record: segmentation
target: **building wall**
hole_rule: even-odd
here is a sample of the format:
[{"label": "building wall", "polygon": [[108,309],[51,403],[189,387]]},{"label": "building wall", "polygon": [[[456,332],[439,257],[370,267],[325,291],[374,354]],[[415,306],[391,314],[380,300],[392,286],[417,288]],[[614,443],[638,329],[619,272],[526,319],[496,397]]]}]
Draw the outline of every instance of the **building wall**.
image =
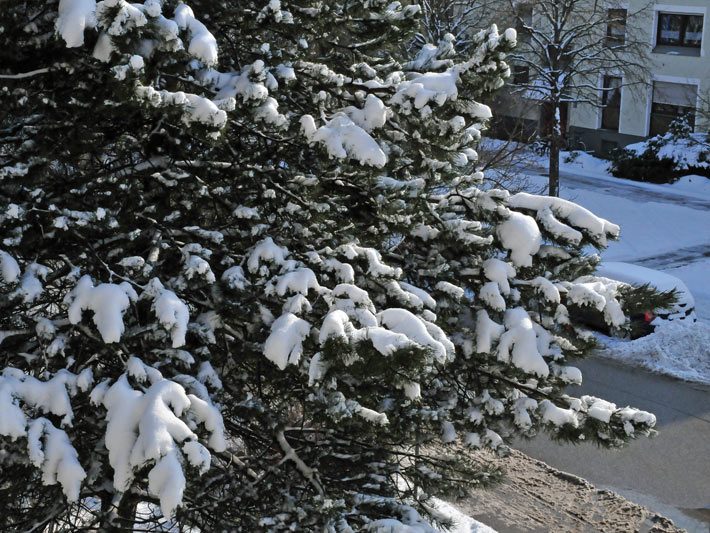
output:
[{"label": "building wall", "polygon": [[[653,4],[636,16],[630,16],[627,23],[628,31],[636,31],[637,36],[649,44],[649,48],[653,50],[650,54],[651,79],[644,84],[624,87],[622,91],[619,133],[600,130],[598,141],[589,141],[594,131],[601,127],[601,109],[581,104],[570,111],[570,134],[587,138],[589,143],[599,146],[603,138],[610,139],[618,138],[620,146],[648,136],[649,132],[652,91],[651,85],[652,81],[663,81],[677,83],[698,84],[700,95],[710,95],[710,0],[656,0]],[[655,47],[657,19],[659,11],[697,14],[704,15],[702,46],[699,56],[680,55],[677,51],[662,50]],[[629,0],[628,5],[629,14],[641,10],[648,0]],[[710,124],[702,116],[696,119],[696,131],[710,131]],[[601,78],[598,82],[601,88]]]}]

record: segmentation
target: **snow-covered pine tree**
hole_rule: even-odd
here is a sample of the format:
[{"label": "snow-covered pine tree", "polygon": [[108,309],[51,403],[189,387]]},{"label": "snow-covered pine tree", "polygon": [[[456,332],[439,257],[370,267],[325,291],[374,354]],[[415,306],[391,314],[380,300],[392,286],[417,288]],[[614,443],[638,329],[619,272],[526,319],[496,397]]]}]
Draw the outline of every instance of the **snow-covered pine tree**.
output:
[{"label": "snow-covered pine tree", "polygon": [[160,1],[28,0],[5,6],[1,15],[0,207],[1,226],[0,527],[6,531],[62,529],[322,530],[375,530],[437,522],[427,497],[474,483],[482,477],[468,453],[481,446],[502,449],[510,436],[545,429],[570,440],[591,439],[612,447],[654,427],[654,415],[594,398],[564,396],[563,387],[582,378],[569,364],[590,345],[590,335],[569,319],[569,306],[593,305],[615,326],[624,327],[617,286],[589,277],[595,261],[583,248],[604,246],[619,228],[566,200],[481,189],[474,148],[491,111],[475,99],[500,87],[509,70],[503,59],[515,44],[515,33],[491,28],[476,35],[469,56],[459,59],[450,41],[408,63],[397,56],[419,8],[376,0],[319,2]]}]

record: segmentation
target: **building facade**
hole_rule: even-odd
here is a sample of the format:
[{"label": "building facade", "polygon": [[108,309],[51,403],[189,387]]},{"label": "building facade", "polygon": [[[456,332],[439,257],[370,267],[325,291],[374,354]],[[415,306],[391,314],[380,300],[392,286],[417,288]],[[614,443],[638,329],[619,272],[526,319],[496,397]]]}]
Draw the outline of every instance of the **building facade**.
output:
[{"label": "building facade", "polygon": [[[568,136],[570,145],[607,155],[615,149],[666,131],[671,121],[684,115],[698,133],[710,131],[706,109],[710,99],[710,0],[657,0],[649,5],[648,0],[630,0],[624,8],[631,14],[626,23],[633,26],[636,37],[648,43],[648,63],[649,79],[642,83],[626,85],[623,72],[609,72],[598,79],[600,101],[605,107],[579,104],[569,109]],[[619,38],[625,30],[621,24],[611,24],[606,35]]]},{"label": "building facade", "polygon": [[[595,104],[583,102],[590,99],[589,93],[580,98],[571,97],[560,109],[563,133],[570,148],[588,150],[605,157],[624,146],[667,131],[671,122],[678,117],[686,117],[696,132],[710,132],[710,0],[609,0],[607,6],[603,7],[606,27],[600,29],[599,39],[604,39],[611,45],[631,38],[634,43],[634,57],[629,56],[628,64],[642,62],[644,66],[642,74],[635,68],[631,75],[624,72],[624,64],[617,61],[613,70],[596,72],[595,79],[582,80],[585,87],[598,87],[597,95],[591,94]],[[509,90],[503,92],[495,106],[497,113],[495,127],[497,135],[514,135],[526,139],[536,135],[544,136],[550,127],[545,123],[544,98],[535,93],[531,69],[513,63]],[[517,4],[518,13],[502,10],[492,14],[490,20],[504,24],[517,22],[534,27],[545,23],[534,0]],[[519,40],[530,38],[519,30]],[[578,11],[583,11],[584,1],[577,5]],[[577,13],[581,20],[586,15]]]}]

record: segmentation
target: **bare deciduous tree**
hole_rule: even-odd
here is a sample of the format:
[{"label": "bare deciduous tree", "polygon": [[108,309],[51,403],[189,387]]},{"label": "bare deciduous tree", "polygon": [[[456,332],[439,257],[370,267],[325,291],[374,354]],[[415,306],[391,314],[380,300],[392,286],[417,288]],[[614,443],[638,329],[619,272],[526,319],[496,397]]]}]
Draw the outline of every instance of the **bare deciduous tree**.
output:
[{"label": "bare deciduous tree", "polygon": [[[630,22],[639,17],[646,8],[630,12],[621,2],[600,2],[596,0],[539,0],[525,4],[517,0],[507,0],[507,8],[513,16],[520,33],[517,50],[510,61],[529,70],[528,81],[518,81],[515,88],[540,102],[543,131],[549,140],[549,194],[556,197],[559,192],[559,162],[566,131],[566,115],[570,104],[585,104],[601,108],[606,104],[600,80],[603,76],[611,74],[623,77],[623,85],[646,84],[648,43],[641,39]],[[521,8],[528,5],[532,11]]]},{"label": "bare deciduous tree", "polygon": [[537,0],[533,1],[507,0],[496,2],[489,0],[422,0],[423,15],[419,37],[422,42],[437,42],[448,32],[456,38],[458,48],[466,43],[466,38],[491,22],[515,26],[519,34],[517,51],[509,58],[514,67],[525,69],[527,75],[508,81],[513,93],[538,102],[540,110],[541,133],[546,136],[549,146],[549,194],[556,196],[559,192],[559,168],[560,152],[565,143],[567,115],[570,104],[585,104],[597,107],[605,107],[609,99],[603,97],[604,87],[600,86],[600,81],[606,74],[623,77],[622,86],[646,84],[649,77],[647,72],[649,45],[638,33],[633,22],[647,11],[648,4],[633,11],[619,0],[604,2],[596,0]]}]

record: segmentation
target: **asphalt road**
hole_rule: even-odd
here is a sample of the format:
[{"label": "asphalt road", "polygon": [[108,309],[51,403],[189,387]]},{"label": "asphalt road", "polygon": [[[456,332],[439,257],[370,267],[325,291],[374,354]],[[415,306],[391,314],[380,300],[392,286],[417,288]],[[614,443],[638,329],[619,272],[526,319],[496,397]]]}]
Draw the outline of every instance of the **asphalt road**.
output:
[{"label": "asphalt road", "polygon": [[[644,187],[643,183],[637,184],[630,180],[622,180],[611,177],[602,177],[580,170],[568,168],[560,171],[560,188],[588,189],[596,192],[617,195],[623,195],[641,202],[653,202],[673,204],[694,209],[705,210],[710,209],[710,200],[702,197],[685,194],[671,190],[655,190]],[[525,164],[517,167],[522,174],[548,176],[546,168]]]},{"label": "asphalt road", "polygon": [[676,524],[694,532],[710,531],[710,387],[677,380],[604,359],[592,357],[578,364],[584,375],[584,384],[569,391],[573,395],[592,394],[616,403],[619,407],[629,405],[653,412],[657,417],[658,436],[651,439],[642,438],[633,442],[626,448],[614,451],[604,450],[587,443],[576,446],[560,446],[543,436],[515,445],[519,450],[558,469],[584,478],[597,486],[611,489],[674,520]]}]

